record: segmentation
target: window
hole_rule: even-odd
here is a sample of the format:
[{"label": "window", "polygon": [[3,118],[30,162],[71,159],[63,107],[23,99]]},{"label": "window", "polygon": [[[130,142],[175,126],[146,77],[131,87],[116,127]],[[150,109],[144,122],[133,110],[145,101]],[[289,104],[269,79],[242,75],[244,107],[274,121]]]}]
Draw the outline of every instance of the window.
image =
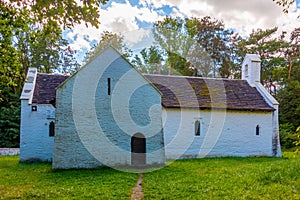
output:
[{"label": "window", "polygon": [[256,127],[256,135],[259,135],[260,133],[260,126],[258,124]]},{"label": "window", "polygon": [[197,120],[195,122],[195,136],[200,136],[200,122],[201,121]]},{"label": "window", "polygon": [[107,78],[108,90],[108,95],[111,95],[111,78]]},{"label": "window", "polygon": [[55,126],[55,125],[53,121],[51,121],[49,125],[49,137],[54,137],[55,135],[55,130],[54,132]]},{"label": "window", "polygon": [[248,65],[246,63],[245,68],[245,77],[248,77]]}]

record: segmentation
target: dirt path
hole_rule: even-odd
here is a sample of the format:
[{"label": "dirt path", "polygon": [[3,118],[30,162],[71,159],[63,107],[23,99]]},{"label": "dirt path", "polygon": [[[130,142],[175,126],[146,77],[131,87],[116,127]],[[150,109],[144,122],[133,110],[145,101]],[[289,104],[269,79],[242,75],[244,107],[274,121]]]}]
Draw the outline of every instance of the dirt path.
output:
[{"label": "dirt path", "polygon": [[144,192],[143,194],[142,185],[142,179],[143,181],[142,176],[143,176],[142,173],[140,173],[136,185],[132,190],[131,195],[131,200],[142,200],[143,198]]}]

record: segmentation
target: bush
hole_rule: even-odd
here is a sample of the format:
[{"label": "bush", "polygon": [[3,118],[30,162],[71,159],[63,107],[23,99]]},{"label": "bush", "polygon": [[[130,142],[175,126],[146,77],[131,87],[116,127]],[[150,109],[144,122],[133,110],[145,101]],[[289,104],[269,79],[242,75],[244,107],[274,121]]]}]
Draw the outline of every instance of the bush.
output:
[{"label": "bush", "polygon": [[296,130],[292,123],[286,123],[284,124],[280,124],[280,137],[281,145],[283,149],[294,149],[298,147],[300,147],[300,125]]},{"label": "bush", "polygon": [[12,102],[6,107],[2,106],[1,108],[0,106],[0,147],[5,147],[9,148],[14,147],[19,147],[20,135],[19,129],[20,127],[20,103],[18,102]]}]

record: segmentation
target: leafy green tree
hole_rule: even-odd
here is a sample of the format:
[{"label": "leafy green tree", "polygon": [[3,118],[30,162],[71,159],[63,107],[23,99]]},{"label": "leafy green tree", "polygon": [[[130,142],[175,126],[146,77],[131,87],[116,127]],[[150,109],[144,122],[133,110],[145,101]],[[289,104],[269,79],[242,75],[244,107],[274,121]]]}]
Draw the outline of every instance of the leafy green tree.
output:
[{"label": "leafy green tree", "polygon": [[28,10],[36,22],[42,25],[52,23],[52,25],[59,28],[62,24],[65,29],[66,27],[71,28],[76,24],[85,23],[87,26],[90,25],[98,28],[100,24],[99,20],[100,14],[100,4],[106,4],[109,0],[42,0],[44,1],[36,0],[6,0],[15,6]]},{"label": "leafy green tree", "polygon": [[36,67],[42,72],[50,72],[54,71],[65,72],[72,72],[79,66],[73,56],[73,51],[69,46],[67,41],[63,39],[62,34],[63,28],[71,28],[75,25],[83,22],[87,25],[98,27],[99,23],[99,3],[105,3],[105,0],[84,0],[80,1],[72,0],[48,0],[42,1],[20,0],[5,0],[7,1],[0,1],[0,59],[1,66],[0,71],[0,141],[0,146],[16,146],[15,142],[19,136],[19,119],[20,105],[19,98],[24,81],[29,67]]},{"label": "leafy green tree", "polygon": [[[19,145],[20,138],[19,134],[20,112],[20,105],[18,101],[13,101],[3,102],[4,101],[0,102],[0,147],[18,147]],[[9,95],[11,95],[10,99],[14,100],[14,99],[18,98],[18,96],[14,94],[10,93]]]},{"label": "leafy green tree", "polygon": [[278,68],[278,67],[282,67],[286,68],[287,61],[285,55],[284,49],[288,47],[288,42],[284,41],[284,36],[280,36],[278,39],[276,36],[278,28],[276,26],[275,28],[263,30],[261,29],[254,31],[250,34],[249,38],[241,40],[239,44],[240,48],[244,49],[241,56],[244,57],[244,53],[252,53],[260,55],[262,61],[261,64],[262,68],[261,77],[261,82],[268,81],[272,76],[272,81],[280,81],[281,77],[275,77],[272,72]]},{"label": "leafy green tree", "polygon": [[299,147],[300,123],[300,82],[295,80],[291,80],[285,84],[284,88],[280,89],[278,93],[277,98],[280,104],[279,108],[280,130],[280,135],[281,143],[284,148],[292,148],[296,146],[297,144]]},{"label": "leafy green tree", "polygon": [[[290,40],[288,47],[286,49],[286,55],[288,59],[289,63],[288,80],[291,80],[292,73],[294,68],[294,66],[298,67],[298,72],[299,72],[300,54],[300,26],[299,28],[295,28],[291,33]],[[298,74],[294,74],[293,78],[294,77],[300,81],[299,73],[297,73]],[[296,70],[293,71],[296,72]]]},{"label": "leafy green tree", "polygon": [[218,72],[221,77],[229,77],[235,69],[235,65],[231,57],[233,53],[231,48],[233,44],[231,38],[234,32],[225,28],[225,24],[219,20],[215,20],[208,16],[198,19],[197,24],[197,29],[196,37],[197,43],[201,45],[210,56],[213,62],[212,71],[213,69],[213,76],[216,77]]},{"label": "leafy green tree", "polygon": [[96,56],[105,49],[110,46],[114,48],[119,51],[122,55],[128,59],[129,59],[132,54],[132,51],[129,49],[124,41],[124,37],[123,36],[119,34],[113,33],[106,31],[104,31],[101,36],[101,38],[98,44],[92,47],[90,51],[86,54],[84,61],[86,63]]},{"label": "leafy green tree", "polygon": [[[195,75],[195,71],[203,75],[208,75],[212,71],[211,76],[216,77],[218,73],[223,77],[227,77],[237,70],[232,51],[235,50],[232,46],[234,45],[232,38],[233,32],[226,29],[224,23],[218,20],[215,20],[208,16],[200,19],[198,18],[175,18],[167,17],[163,20],[155,23],[153,30],[154,37],[157,44],[165,53],[166,58],[166,63],[169,67],[169,75],[172,69],[184,75]],[[202,64],[198,56],[204,54]],[[207,69],[210,65],[211,70]]]},{"label": "leafy green tree", "polygon": [[163,58],[162,54],[163,52],[156,47],[158,46],[152,46],[149,48],[145,48],[140,52],[140,56],[136,55],[132,61],[132,62],[134,65],[140,72],[150,74],[166,74],[169,72],[168,71],[162,64]]},{"label": "leafy green tree", "polygon": [[289,81],[291,82],[287,83],[283,89],[279,90],[277,97],[278,100],[280,104],[279,111],[280,124],[281,123],[289,123],[293,124],[294,128],[300,126],[300,83],[297,81]]},{"label": "leafy green tree", "polygon": [[155,23],[153,29],[153,33],[156,43],[156,45],[160,47],[163,51],[166,58],[166,63],[168,67],[168,74],[178,73],[184,75],[191,74],[192,70],[189,69],[189,65],[186,59],[186,56],[190,46],[194,43],[193,39],[186,33],[185,20],[180,18],[175,18],[167,17],[163,20]]}]

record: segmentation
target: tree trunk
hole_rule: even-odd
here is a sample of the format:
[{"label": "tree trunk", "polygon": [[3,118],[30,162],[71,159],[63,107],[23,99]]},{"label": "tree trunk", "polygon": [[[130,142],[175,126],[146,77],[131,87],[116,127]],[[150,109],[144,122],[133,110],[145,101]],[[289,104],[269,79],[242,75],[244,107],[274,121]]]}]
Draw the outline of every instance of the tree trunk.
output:
[{"label": "tree trunk", "polygon": [[290,81],[292,69],[293,62],[293,58],[291,55],[289,62],[289,68],[288,77],[288,81]]}]

